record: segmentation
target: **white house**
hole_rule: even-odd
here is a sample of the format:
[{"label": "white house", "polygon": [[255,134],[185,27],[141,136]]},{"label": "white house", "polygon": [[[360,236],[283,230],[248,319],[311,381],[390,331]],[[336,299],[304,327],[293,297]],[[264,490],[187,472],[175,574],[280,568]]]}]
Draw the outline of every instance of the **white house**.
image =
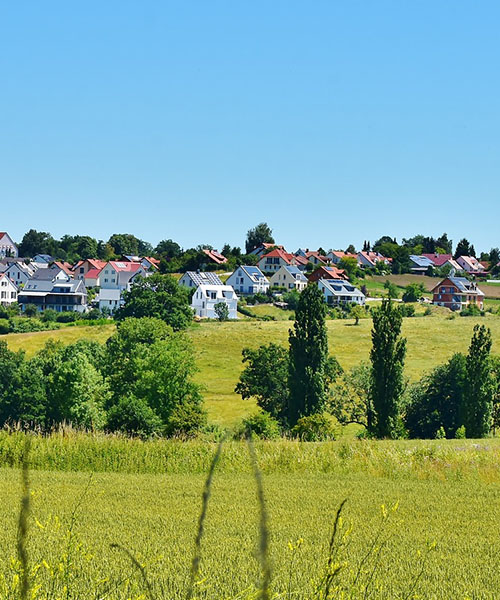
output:
[{"label": "white house", "polygon": [[272,287],[284,287],[288,290],[292,290],[294,289],[300,292],[307,286],[308,280],[298,267],[293,265],[288,266],[282,266],[276,273],[271,276],[270,283]]},{"label": "white house", "polygon": [[7,306],[15,302],[17,302],[18,290],[17,286],[13,283],[5,273],[0,273],[0,305]]},{"label": "white house", "polygon": [[36,271],[32,264],[25,264],[24,262],[20,262],[16,261],[8,264],[7,268],[4,272],[9,278],[18,288],[21,286],[25,285],[28,280],[33,276]]},{"label": "white house", "polygon": [[485,271],[484,267],[475,257],[469,256],[459,256],[456,260],[461,269],[469,273],[481,273]]},{"label": "white house", "polygon": [[113,261],[109,261],[100,272],[98,277],[99,281],[98,285],[103,289],[114,289],[123,290],[127,289],[130,278],[138,273],[145,275],[146,271],[140,263],[133,262]]},{"label": "white house", "polygon": [[228,306],[229,315],[228,319],[237,319],[237,306],[238,298],[233,288],[228,285],[224,285],[202,284],[197,287],[193,295],[191,305],[195,312],[195,315],[201,318],[218,318],[215,309],[215,305],[222,302]]},{"label": "white house", "polygon": [[345,280],[328,280],[322,279],[317,282],[319,290],[323,293],[325,301],[329,306],[338,305],[349,303],[354,303],[364,305],[366,299],[364,294],[357,288]]},{"label": "white house", "polygon": [[7,232],[0,232],[0,258],[9,257],[14,257],[14,258],[18,257],[18,249],[16,245],[12,239]]},{"label": "white house", "polygon": [[196,288],[200,285],[223,285],[222,281],[216,273],[211,272],[191,271],[186,271],[181,278],[178,283],[183,286],[191,288]]},{"label": "white house", "polygon": [[270,284],[269,281],[258,267],[254,266],[244,266],[242,265],[235,270],[226,281],[226,285],[231,285],[235,290],[237,292],[241,294],[265,294],[269,289]]},{"label": "white house", "polygon": [[118,289],[101,289],[95,298],[94,302],[101,312],[104,308],[109,310],[110,314],[114,314],[116,310],[122,306],[124,302],[122,296],[122,291]]}]

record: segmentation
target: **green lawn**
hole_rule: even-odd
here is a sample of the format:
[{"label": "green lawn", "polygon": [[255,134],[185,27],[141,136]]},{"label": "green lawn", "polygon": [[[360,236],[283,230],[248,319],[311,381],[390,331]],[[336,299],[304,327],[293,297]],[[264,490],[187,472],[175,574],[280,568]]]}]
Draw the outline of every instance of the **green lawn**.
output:
[{"label": "green lawn", "polygon": [[[347,498],[340,532],[349,543],[339,558],[345,565],[336,581],[349,586],[372,542],[378,539],[380,561],[366,560],[357,583],[374,582],[370,599],[383,600],[410,598],[432,600],[496,599],[500,588],[498,514],[500,500],[498,442],[458,442],[371,442],[316,444],[277,442],[276,448],[288,444],[292,460],[263,475],[270,539],[271,590],[275,599],[312,600],[313,589],[325,567],[328,546],[334,515],[341,501]],[[27,544],[35,600],[63,598],[129,600],[177,600],[185,597],[205,475],[198,472],[143,474],[31,471],[31,507]],[[261,576],[256,552],[259,536],[255,480],[249,472],[244,443],[234,444],[222,450],[239,457],[231,471],[223,465],[215,473],[201,548],[201,572],[195,598],[257,600],[253,591]],[[18,469],[1,468],[0,506],[2,560],[0,564],[0,599],[16,598],[16,532],[21,489]],[[117,543],[133,554],[142,566],[153,590],[149,597],[142,577],[124,551],[109,547]],[[196,461],[201,445],[177,442],[183,448],[177,459],[179,467],[191,451]],[[273,452],[273,442],[256,446],[259,463],[264,460],[263,451]],[[304,452],[316,466],[310,471],[299,468]],[[382,522],[382,504],[389,513],[380,538],[376,536]],[[366,597],[362,589],[348,596],[333,595],[357,600]],[[428,544],[436,542],[436,549],[427,555]],[[423,572],[412,593],[412,586],[422,567]],[[150,460],[145,446],[145,465]],[[459,467],[468,461],[466,471]]]}]

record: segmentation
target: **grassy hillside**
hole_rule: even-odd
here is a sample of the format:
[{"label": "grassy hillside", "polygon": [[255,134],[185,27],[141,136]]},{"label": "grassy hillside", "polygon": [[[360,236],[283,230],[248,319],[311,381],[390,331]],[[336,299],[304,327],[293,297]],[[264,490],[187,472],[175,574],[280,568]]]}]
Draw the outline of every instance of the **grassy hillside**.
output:
[{"label": "grassy hillside", "polygon": [[[270,535],[271,588],[275,598],[309,600],[324,569],[334,515],[341,501],[347,498],[340,530],[348,543],[339,559],[347,563],[336,582],[350,582],[379,532],[380,561],[373,555],[366,560],[358,584],[373,580],[372,600],[496,598],[500,588],[498,518],[499,457],[496,441],[403,442],[311,444],[284,442],[257,444],[257,458],[264,468],[271,455],[275,457],[273,470],[264,470],[263,481]],[[34,600],[62,598],[90,598],[178,600],[185,597],[205,474],[188,466],[199,462],[200,451],[209,461],[215,447],[207,444],[170,442],[169,461],[157,474],[67,471],[31,471],[31,513],[27,539]],[[244,443],[232,443],[222,449],[222,463],[215,473],[201,548],[201,571],[195,597],[210,600],[255,600],[260,571],[256,552],[259,534],[255,484]],[[0,507],[2,560],[0,564],[0,598],[15,598],[18,568],[16,562],[17,515],[20,503],[20,473],[17,469],[3,468]],[[147,595],[144,580],[125,553],[110,544],[118,544],[130,551],[143,567],[154,592]],[[143,466],[147,467],[155,453],[156,442],[142,444]],[[87,454],[104,455],[107,449],[91,438]],[[347,596],[353,600],[366,598],[362,589]],[[436,549],[428,554],[428,544],[436,542]],[[85,460],[85,448],[79,447],[79,456]],[[120,456],[127,457],[127,448],[122,448]],[[389,517],[381,519],[385,509]],[[423,575],[416,581],[422,567]]]},{"label": "grassy hillside", "polygon": [[[251,401],[244,401],[233,392],[242,368],[241,353],[244,347],[255,347],[272,341],[286,345],[292,321],[277,321],[265,322],[244,320],[237,322],[207,322],[195,326],[188,332],[194,343],[200,371],[197,375],[197,381],[203,385],[207,407],[212,420],[223,425],[232,425],[255,408]],[[450,312],[437,309],[433,316],[404,319],[403,332],[408,340],[408,352],[405,372],[413,381],[440,363],[444,362],[455,352],[467,352],[474,324],[482,322],[491,328],[494,340],[493,351],[500,354],[500,317],[489,315],[483,318],[462,318],[446,319]],[[351,320],[331,320],[326,322],[329,334],[330,351],[335,354],[343,367],[348,368],[368,358],[371,345],[371,320],[365,318],[356,327]],[[114,324],[98,327],[73,327],[54,331],[23,334],[10,334],[2,337],[12,350],[23,349],[30,355],[42,348],[47,339],[51,338],[70,343],[82,337],[104,342],[114,330]]]}]

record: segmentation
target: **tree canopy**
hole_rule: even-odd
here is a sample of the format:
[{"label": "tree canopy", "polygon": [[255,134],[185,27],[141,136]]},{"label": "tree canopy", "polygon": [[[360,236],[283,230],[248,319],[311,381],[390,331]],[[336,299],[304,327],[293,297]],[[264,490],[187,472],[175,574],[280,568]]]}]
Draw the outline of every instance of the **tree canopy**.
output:
[{"label": "tree canopy", "polygon": [[275,241],[272,235],[272,231],[268,225],[264,221],[248,231],[245,246],[247,255],[249,254],[262,243],[269,243],[273,244]]}]

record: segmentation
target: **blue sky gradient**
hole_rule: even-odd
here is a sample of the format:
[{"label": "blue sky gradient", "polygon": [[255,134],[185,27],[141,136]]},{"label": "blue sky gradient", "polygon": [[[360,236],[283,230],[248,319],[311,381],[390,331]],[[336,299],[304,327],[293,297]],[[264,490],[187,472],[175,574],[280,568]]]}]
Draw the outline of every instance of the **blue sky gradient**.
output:
[{"label": "blue sky gradient", "polygon": [[185,247],[207,242],[219,248],[225,243],[243,246],[247,229],[267,220],[278,241],[294,251],[298,246],[342,248],[387,234],[401,238],[420,233],[437,236],[446,231],[455,242],[466,235],[479,251],[499,246],[500,188],[500,83],[499,4],[495,2],[426,1],[204,2],[11,2],[0,5],[0,228],[19,240],[27,229],[49,230],[54,236],[80,233],[106,240],[114,232],[129,232],[154,243],[171,237]]}]

